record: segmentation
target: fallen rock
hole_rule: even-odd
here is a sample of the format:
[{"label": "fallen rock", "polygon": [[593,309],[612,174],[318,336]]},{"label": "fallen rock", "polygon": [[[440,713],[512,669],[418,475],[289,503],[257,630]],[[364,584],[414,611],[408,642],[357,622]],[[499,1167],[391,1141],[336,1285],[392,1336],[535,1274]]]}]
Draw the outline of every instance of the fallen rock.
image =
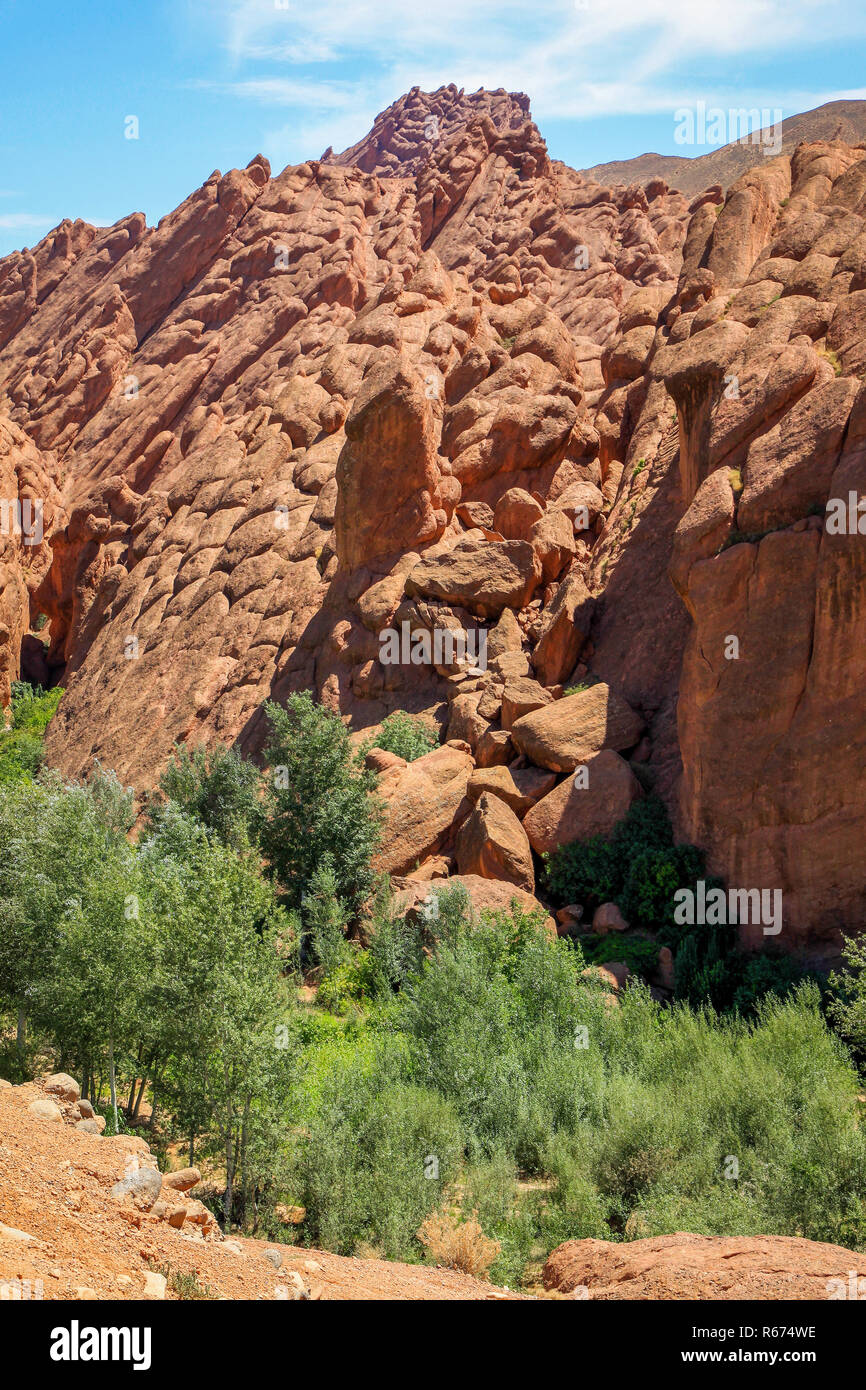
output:
[{"label": "fallen rock", "polygon": [[465,798],[466,788],[474,766],[470,755],[445,744],[402,768],[395,769],[380,778],[378,794],[384,804],[385,816],[380,844],[374,862],[376,868],[391,875],[406,872],[438,850],[448,834]]},{"label": "fallen rock", "polygon": [[33,1115],[52,1122],[63,1123],[63,1112],[57,1104],[47,1097],[32,1101],[28,1106],[28,1111]]},{"label": "fallen rock", "polygon": [[157,1301],[165,1300],[166,1295],[167,1281],[164,1275],[156,1271],[148,1271],[145,1275],[145,1281],[141,1296],[142,1298]]},{"label": "fallen rock", "polygon": [[140,1167],[130,1172],[112,1187],[111,1196],[116,1200],[123,1201],[129,1194],[145,1210],[149,1210],[158,1199],[162,1186],[162,1174],[156,1169],[148,1167]]},{"label": "fallen rock", "polygon": [[456,854],[460,875],[469,874],[500,880],[520,888],[529,893],[534,893],[535,878],[529,841],[517,817],[504,801],[485,792],[480,797],[474,808],[461,827],[456,840]]},{"label": "fallen rock", "polygon": [[629,924],[624,918],[618,906],[612,902],[600,904],[594,913],[592,923],[592,929],[595,934],[604,936],[612,932],[623,932],[629,930]]},{"label": "fallen rock", "polygon": [[585,764],[605,747],[620,750],[634,746],[643,730],[643,720],[624,700],[603,683],[599,683],[518,719],[510,731],[515,746],[535,764],[559,772],[571,772],[580,764]]},{"label": "fallen rock", "polygon": [[196,1167],[189,1167],[181,1170],[163,1174],[162,1181],[165,1187],[182,1192],[187,1192],[201,1182],[201,1173]]},{"label": "fallen rock", "polygon": [[562,846],[586,840],[596,835],[608,837],[625,817],[633,801],[641,795],[641,789],[628,763],[611,749],[604,749],[585,764],[585,769],[569,776],[535,804],[523,819],[524,827],[533,849],[541,855]]},{"label": "fallen rock", "polygon": [[505,607],[521,609],[528,603],[541,579],[541,567],[531,544],[525,540],[487,542],[469,534],[445,554],[422,559],[410,572],[405,581],[405,592],[408,597],[418,596],[437,599],[451,605],[464,608],[483,617],[497,617]]},{"label": "fallen rock", "polygon": [[866,1273],[866,1256],[841,1247],[783,1235],[721,1237],[680,1233],[622,1242],[610,1242],[593,1238],[567,1242],[553,1250],[542,1270],[544,1288],[566,1294],[585,1288],[590,1299],[615,1300],[820,1300],[847,1297],[852,1270],[856,1281]]},{"label": "fallen rock", "polygon": [[71,1104],[77,1102],[80,1096],[80,1088],[78,1083],[70,1076],[64,1073],[56,1073],[46,1077],[43,1082],[43,1088],[47,1093],[58,1096],[61,1100]]},{"label": "fallen rock", "polygon": [[522,821],[529,810],[548,792],[555,782],[555,774],[534,767],[516,768],[512,769],[501,764],[486,768],[478,768],[472,775],[467,785],[467,796],[474,804],[484,792],[499,797],[514,813]]}]

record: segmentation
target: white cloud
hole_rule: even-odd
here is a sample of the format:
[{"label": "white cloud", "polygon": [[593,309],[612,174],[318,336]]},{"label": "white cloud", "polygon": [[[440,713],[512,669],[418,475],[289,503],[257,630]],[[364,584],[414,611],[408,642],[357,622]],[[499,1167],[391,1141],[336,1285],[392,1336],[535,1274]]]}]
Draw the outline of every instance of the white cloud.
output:
[{"label": "white cloud", "polygon": [[[658,114],[703,101],[710,105],[780,108],[786,116],[843,94],[786,91],[782,56],[809,53],[817,40],[853,42],[866,36],[866,8],[852,0],[727,0],[711,7],[696,0],[524,0],[437,0],[434,4],[414,5],[404,0],[291,0],[285,9],[274,0],[208,0],[208,15],[217,21],[235,76],[217,89],[238,99],[294,109],[299,119],[272,135],[295,158],[307,157],[328,142],[339,148],[360,138],[369,124],[367,110],[379,111],[414,84],[428,90],[452,81],[472,92],[480,86],[528,91],[536,120],[596,118],[600,116]],[[319,81],[310,69],[326,63],[338,70]],[[248,75],[250,64],[260,69],[268,62],[270,71]],[[743,82],[735,69],[749,63]]]},{"label": "white cloud", "polygon": [[36,228],[43,228],[47,231],[58,225],[60,219],[55,216],[24,212],[13,213],[0,215],[0,230],[12,231]]}]

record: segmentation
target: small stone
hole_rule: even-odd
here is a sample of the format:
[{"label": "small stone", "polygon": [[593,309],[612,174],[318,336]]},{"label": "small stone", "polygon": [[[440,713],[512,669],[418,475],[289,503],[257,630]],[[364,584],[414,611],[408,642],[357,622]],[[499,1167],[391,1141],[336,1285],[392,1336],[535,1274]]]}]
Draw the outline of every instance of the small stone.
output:
[{"label": "small stone", "polygon": [[165,1300],[167,1283],[165,1276],[160,1273],[151,1271],[145,1274],[145,1282],[142,1297],[146,1299],[151,1299],[160,1301]]},{"label": "small stone", "polygon": [[28,1111],[33,1115],[48,1121],[63,1123],[63,1113],[55,1102],[47,1097],[44,1097],[33,1101],[28,1106]]},{"label": "small stone", "polygon": [[282,1264],[282,1254],[278,1249],[269,1248],[264,1252],[264,1256],[274,1267],[279,1269]]}]

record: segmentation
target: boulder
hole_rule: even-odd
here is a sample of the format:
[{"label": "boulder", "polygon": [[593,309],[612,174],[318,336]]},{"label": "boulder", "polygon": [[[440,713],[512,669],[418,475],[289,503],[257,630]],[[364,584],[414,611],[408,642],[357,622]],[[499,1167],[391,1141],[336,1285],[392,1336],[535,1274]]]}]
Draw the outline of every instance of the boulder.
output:
[{"label": "boulder", "polygon": [[503,800],[486,792],[481,794],[474,808],[461,827],[457,835],[456,852],[458,867],[461,874],[473,874],[510,883],[529,893],[534,893],[535,881],[531,851],[528,839],[516,815]]},{"label": "boulder", "polygon": [[801,1300],[813,1300],[847,1296],[850,1270],[855,1280],[866,1276],[866,1256],[841,1247],[794,1237],[770,1236],[710,1236],[679,1232],[669,1235],[614,1242],[591,1238],[567,1242],[553,1250],[542,1270],[543,1287],[565,1296],[579,1291],[593,1300]]},{"label": "boulder", "polygon": [[488,729],[479,740],[475,752],[476,765],[480,768],[489,768],[501,765],[506,765],[514,759],[515,752],[510,735],[507,731],[492,729]]},{"label": "boulder", "polygon": [[148,1211],[159,1198],[162,1185],[162,1176],[157,1169],[149,1167],[139,1167],[129,1172],[111,1188],[111,1195],[115,1200],[124,1201],[127,1196],[132,1196],[138,1205]]},{"label": "boulder", "polygon": [[418,596],[435,599],[464,608],[483,617],[496,617],[507,607],[521,609],[528,603],[541,579],[541,566],[530,543],[522,540],[487,542],[470,533],[445,554],[422,558],[406,578],[404,590],[408,597]]},{"label": "boulder", "polygon": [[617,933],[629,930],[629,924],[624,918],[618,906],[611,901],[600,905],[593,914],[592,925],[593,934],[604,936],[612,932]]},{"label": "boulder", "polygon": [[190,1167],[164,1174],[163,1186],[176,1191],[187,1192],[201,1182],[201,1173],[196,1167]]},{"label": "boulder", "polygon": [[537,500],[521,488],[510,488],[502,495],[497,503],[494,514],[493,529],[509,540],[530,540],[533,525],[543,517],[544,510]]},{"label": "boulder", "polygon": [[523,716],[552,703],[553,697],[543,686],[528,676],[507,679],[503,688],[501,699],[501,724],[503,730],[510,731],[514,722]]},{"label": "boulder", "polygon": [[63,1113],[58,1105],[48,1097],[42,1097],[31,1102],[28,1106],[28,1111],[36,1117],[53,1122],[63,1122]]},{"label": "boulder", "polygon": [[625,817],[632,803],[641,793],[641,788],[628,763],[611,749],[604,749],[586,763],[586,777],[570,775],[534,804],[524,818],[523,825],[533,849],[541,854],[569,844],[586,840],[596,835],[608,837]]},{"label": "boulder", "polygon": [[572,772],[579,764],[585,764],[605,747],[621,751],[637,743],[644,726],[642,719],[627,703],[604,683],[599,683],[516,720],[510,732],[515,746],[535,764],[559,772]]},{"label": "boulder", "polygon": [[498,797],[506,803],[519,819],[523,820],[529,810],[555,783],[555,774],[535,767],[513,768],[500,765],[477,769],[472,775],[467,786],[467,797],[474,803],[485,793]]},{"label": "boulder", "polygon": [[384,805],[385,816],[380,844],[373,863],[379,871],[391,874],[405,873],[441,847],[461,809],[474,764],[470,755],[446,744],[401,768],[395,769],[380,778],[378,794]]},{"label": "boulder", "polygon": [[477,919],[478,914],[506,912],[514,905],[521,912],[537,915],[545,931],[551,936],[556,935],[556,923],[536,897],[500,879],[493,879],[474,874],[457,874],[434,885],[407,878],[394,878],[392,884],[399,910],[404,913],[413,909],[423,902],[442,892],[461,889],[466,895],[470,916]]},{"label": "boulder", "polygon": [[43,1088],[47,1093],[57,1096],[63,1101],[71,1104],[79,1101],[80,1091],[79,1083],[66,1073],[56,1073],[46,1077],[43,1082]]},{"label": "boulder", "polygon": [[533,666],[543,686],[559,685],[574,669],[583,647],[589,636],[592,616],[595,603],[582,577],[578,573],[569,574],[557,590],[553,601],[543,614],[539,636],[531,659]]}]

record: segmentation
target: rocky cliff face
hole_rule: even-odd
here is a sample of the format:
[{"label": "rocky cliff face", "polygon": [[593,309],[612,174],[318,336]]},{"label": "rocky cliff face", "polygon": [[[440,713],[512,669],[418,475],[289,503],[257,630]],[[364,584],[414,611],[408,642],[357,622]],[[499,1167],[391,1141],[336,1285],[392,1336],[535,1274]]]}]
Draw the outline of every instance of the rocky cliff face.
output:
[{"label": "rocky cliff face", "polygon": [[[382,783],[426,777],[435,814],[392,830],[400,861],[443,873],[472,803],[464,793],[479,769],[570,771],[581,758],[649,762],[684,834],[708,848],[713,868],[737,885],[783,889],[787,944],[833,945],[840,927],[866,926],[866,895],[854,848],[866,822],[866,745],[862,722],[863,536],[833,530],[822,515],[829,500],[861,495],[866,451],[866,149],[813,142],[753,166],[723,195],[717,186],[689,200],[660,180],[607,188],[550,159],[523,95],[446,89],[402,97],[351,150],[272,175],[263,158],[208,182],[154,229],[137,213],[106,230],[65,222],[34,249],[0,260],[0,472],[4,497],[44,497],[44,539],[0,536],[0,694],[20,674],[61,679],[68,690],[49,732],[48,755],[68,774],[85,774],[95,756],[141,787],[154,781],[175,740],[231,740],[253,755],[262,741],[260,702],[306,687],[363,729],[398,707],[429,714],[456,747],[427,772],[389,768]],[[487,784],[479,790],[459,872],[528,883],[532,863],[522,819],[542,795],[559,797],[537,820],[559,826],[563,791],[537,782],[516,808]],[[466,670],[432,643],[438,632],[488,633],[488,669]],[[435,654],[424,662],[382,661],[382,631],[405,632]],[[49,616],[47,651],[29,627],[39,612]],[[562,696],[589,674],[601,686]]]}]

